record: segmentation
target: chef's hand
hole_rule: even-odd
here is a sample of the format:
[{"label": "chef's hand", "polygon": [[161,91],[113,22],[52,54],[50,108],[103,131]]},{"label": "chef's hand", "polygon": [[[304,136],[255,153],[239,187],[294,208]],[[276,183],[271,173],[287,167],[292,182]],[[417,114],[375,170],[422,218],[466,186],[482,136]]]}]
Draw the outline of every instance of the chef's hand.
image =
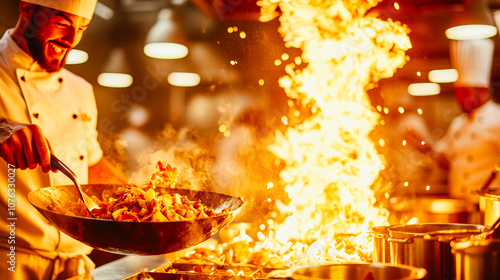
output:
[{"label": "chef's hand", "polygon": [[8,163],[22,170],[28,169],[34,169],[40,166],[43,172],[48,172],[51,170],[50,159],[50,154],[52,151],[50,144],[42,132],[39,126],[32,124],[23,124],[3,119],[0,122],[0,156]]}]

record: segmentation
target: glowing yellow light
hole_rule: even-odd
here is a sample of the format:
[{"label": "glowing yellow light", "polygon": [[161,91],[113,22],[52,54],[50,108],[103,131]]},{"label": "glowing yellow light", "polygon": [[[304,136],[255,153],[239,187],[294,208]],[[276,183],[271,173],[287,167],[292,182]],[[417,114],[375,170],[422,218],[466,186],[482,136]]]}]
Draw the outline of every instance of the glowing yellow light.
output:
[{"label": "glowing yellow light", "polygon": [[426,191],[429,191],[430,190],[430,186],[428,184],[426,187]]},{"label": "glowing yellow light", "polygon": [[401,115],[402,114],[405,112],[405,109],[402,107],[398,107],[398,111]]},{"label": "glowing yellow light", "polygon": [[417,71],[417,76],[420,77],[421,76],[421,72],[419,71]]},{"label": "glowing yellow light", "polygon": [[404,183],[404,187],[408,187],[409,186],[409,182],[405,181]]},{"label": "glowing yellow light", "polygon": [[385,125],[385,120],[380,120],[380,125]]},{"label": "glowing yellow light", "polygon": [[243,31],[241,31],[240,34],[239,33],[241,39],[245,39],[246,37],[246,33]]},{"label": "glowing yellow light", "polygon": [[238,31],[238,27],[236,26],[233,27],[234,32],[237,32]]},{"label": "glowing yellow light", "polygon": [[227,126],[225,124],[221,124],[219,127],[219,132],[223,133],[227,130]]},{"label": "glowing yellow light", "polygon": [[282,123],[286,125],[288,125],[288,118],[285,116],[284,115],[281,119]]},{"label": "glowing yellow light", "polygon": [[423,112],[421,108],[418,108],[417,111],[418,114],[421,115],[422,115]]},{"label": "glowing yellow light", "polygon": [[300,65],[302,62],[302,58],[298,56],[299,57],[296,57],[294,58],[294,62],[296,65]]},{"label": "glowing yellow light", "polygon": [[181,44],[165,42],[158,42],[156,43],[150,43],[145,46],[143,50],[146,55],[152,58],[163,59],[178,59],[186,57],[189,51],[187,47]]},{"label": "glowing yellow light", "polygon": [[226,137],[229,137],[231,134],[229,130],[227,130],[222,134]]},{"label": "glowing yellow light", "polygon": [[288,101],[287,99],[287,103],[289,107],[293,107],[294,105],[294,101],[289,99]]},{"label": "glowing yellow light", "polygon": [[406,140],[403,140],[402,143],[403,146],[406,146],[407,142]]},{"label": "glowing yellow light", "polygon": [[201,78],[199,74],[195,73],[183,72],[173,72],[168,75],[167,80],[170,85],[182,87],[192,87],[197,85],[201,82]]},{"label": "glowing yellow light", "polygon": [[428,74],[428,78],[430,82],[439,83],[449,83],[457,81],[458,77],[458,73],[456,69],[440,69],[438,70],[431,70]]},{"label": "glowing yellow light", "polygon": [[260,230],[265,230],[266,229],[266,225],[265,224],[261,224],[259,227]]},{"label": "glowing yellow light", "polygon": [[377,104],[376,109],[379,113],[380,112],[382,111],[382,106],[378,105]]},{"label": "glowing yellow light", "polygon": [[264,79],[259,79],[258,84],[261,86],[265,85],[264,84]]},{"label": "glowing yellow light", "polygon": [[425,141],[421,141],[421,145],[425,145]]},{"label": "glowing yellow light", "polygon": [[384,195],[386,199],[389,199],[390,196],[389,193],[386,192]]},{"label": "glowing yellow light", "polygon": [[274,187],[274,186],[273,182],[268,182],[267,185],[267,189],[270,189]]},{"label": "glowing yellow light", "polygon": [[445,30],[445,35],[448,39],[455,40],[472,40],[488,38],[492,37],[496,35],[498,31],[496,27],[492,25],[478,24],[468,24],[466,25],[461,25],[452,27]]},{"label": "glowing yellow light", "polygon": [[80,50],[76,49],[72,49],[68,54],[66,61],[67,66],[68,65],[81,64],[86,62],[87,61],[88,61],[89,56],[87,52]]},{"label": "glowing yellow light", "polygon": [[130,86],[133,82],[133,78],[131,75],[122,73],[102,73],[98,75],[98,84],[105,87],[118,88],[125,88]]},{"label": "glowing yellow light", "polygon": [[385,165],[381,164],[380,166],[380,170],[385,170]]},{"label": "glowing yellow light", "polygon": [[281,58],[284,62],[285,61],[289,59],[289,55],[287,53],[283,53],[281,56]]},{"label": "glowing yellow light", "polygon": [[394,3],[393,5],[396,10],[400,10],[400,6],[399,3],[395,2]]},{"label": "glowing yellow light", "polygon": [[267,198],[267,201],[270,202],[273,200],[271,198]]},{"label": "glowing yellow light", "polygon": [[439,94],[441,89],[440,85],[435,83],[414,83],[409,85],[407,90],[410,95],[417,96],[430,96]]},{"label": "glowing yellow light", "polygon": [[236,65],[237,63],[237,61],[233,60],[231,60],[230,63],[232,65]]},{"label": "glowing yellow light", "polygon": [[299,110],[295,110],[294,112],[294,116],[297,117],[301,116],[300,115],[300,111]]},{"label": "glowing yellow light", "polygon": [[385,146],[385,142],[384,139],[380,138],[378,142],[379,146],[384,147]]},{"label": "glowing yellow light", "polygon": [[233,27],[228,27],[227,30],[228,33],[233,33],[234,31]]},{"label": "glowing yellow light", "polygon": [[278,66],[282,64],[282,61],[280,59],[276,59],[274,62],[275,66]]},{"label": "glowing yellow light", "polygon": [[389,110],[386,106],[385,108],[384,106],[383,111],[385,114],[389,114]]}]

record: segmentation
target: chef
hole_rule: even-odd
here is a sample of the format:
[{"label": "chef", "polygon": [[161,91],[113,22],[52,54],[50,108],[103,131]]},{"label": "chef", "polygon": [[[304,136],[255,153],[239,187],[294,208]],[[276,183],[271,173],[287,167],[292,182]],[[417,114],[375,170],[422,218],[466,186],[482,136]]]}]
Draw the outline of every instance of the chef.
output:
[{"label": "chef", "polygon": [[[440,160],[442,166],[449,168],[448,180],[451,197],[462,198],[478,204],[478,197],[471,192],[479,190],[488,179],[500,155],[500,106],[491,99],[490,80],[494,47],[494,42],[490,39],[482,39],[480,40],[452,41],[450,50],[453,67],[458,71],[459,76],[454,85],[455,98],[463,113],[453,119],[444,137],[438,141],[435,147],[436,152],[441,155]],[[500,188],[500,179],[496,178],[492,183],[491,188]]]},{"label": "chef", "polygon": [[107,183],[124,181],[105,158],[97,140],[97,111],[92,86],[81,78],[63,68],[69,51],[79,43],[93,16],[96,0],[21,0],[20,5],[20,17],[15,27],[6,31],[0,41],[0,158],[0,222],[0,279],[66,279],[92,269],[94,265],[87,255],[92,249],[67,236],[52,225],[27,201],[27,193],[44,186],[73,184],[60,172],[51,172],[50,161],[50,151],[57,156],[76,173],[80,183]]}]

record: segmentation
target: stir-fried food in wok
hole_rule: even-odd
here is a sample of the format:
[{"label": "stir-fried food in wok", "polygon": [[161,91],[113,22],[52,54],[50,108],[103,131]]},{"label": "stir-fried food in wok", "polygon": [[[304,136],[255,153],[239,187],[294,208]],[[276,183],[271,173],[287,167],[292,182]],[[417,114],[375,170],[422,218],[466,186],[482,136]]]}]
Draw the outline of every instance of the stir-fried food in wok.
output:
[{"label": "stir-fried food in wok", "polygon": [[98,218],[107,219],[112,219],[118,221],[153,222],[183,221],[203,218],[207,218],[227,213],[227,209],[223,209],[223,212],[218,213],[204,205],[199,200],[191,201],[185,196],[175,193],[169,193],[161,194],[156,191],[156,186],[165,186],[170,188],[174,188],[179,172],[177,168],[160,160],[157,165],[158,171],[152,175],[151,182],[142,186],[125,186],[120,188],[113,194],[105,198],[104,202],[98,203],[101,208],[92,210],[93,214]]}]

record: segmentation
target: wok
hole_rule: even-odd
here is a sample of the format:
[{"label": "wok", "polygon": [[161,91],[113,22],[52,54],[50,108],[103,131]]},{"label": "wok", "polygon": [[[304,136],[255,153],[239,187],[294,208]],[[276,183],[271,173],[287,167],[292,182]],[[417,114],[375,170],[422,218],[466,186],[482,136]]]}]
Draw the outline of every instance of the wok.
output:
[{"label": "wok", "polygon": [[[217,212],[227,207],[228,213],[213,217],[186,221],[158,222],[120,222],[112,220],[99,219],[88,217],[83,204],[78,197],[78,193],[73,185],[66,185],[41,188],[28,193],[28,200],[38,211],[64,233],[94,248],[113,253],[122,254],[157,255],[178,251],[194,246],[210,238],[229,225],[240,212],[244,204],[242,200],[228,195],[205,191],[198,191],[183,189],[175,189],[156,187],[156,191],[163,193],[178,193],[186,196],[191,200],[200,200],[203,204]],[[116,189],[126,185],[112,184],[90,184],[82,186],[82,190],[91,197],[95,196],[100,199],[104,196],[114,193]]]}]

